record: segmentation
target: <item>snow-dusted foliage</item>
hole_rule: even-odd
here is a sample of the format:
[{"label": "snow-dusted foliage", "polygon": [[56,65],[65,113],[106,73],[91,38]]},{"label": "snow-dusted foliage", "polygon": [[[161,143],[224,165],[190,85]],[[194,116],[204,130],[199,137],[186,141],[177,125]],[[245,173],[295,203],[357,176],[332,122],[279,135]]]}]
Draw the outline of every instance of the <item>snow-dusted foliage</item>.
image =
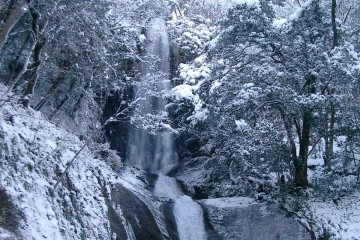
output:
[{"label": "snow-dusted foliage", "polygon": [[175,56],[173,61],[178,63],[177,76],[179,77],[175,79],[181,83],[172,89],[169,95],[170,102],[167,106],[171,118],[174,118],[174,125],[178,127],[182,127],[190,123],[193,127],[200,121],[206,120],[208,111],[203,102],[198,94],[198,90],[204,80],[210,76],[211,72],[205,56],[200,54],[207,48],[207,44],[212,38],[216,28],[212,25],[212,21],[198,15],[190,19],[186,16],[169,21],[169,33],[172,40],[173,51]]},{"label": "snow-dusted foliage", "polygon": [[[126,156],[128,140],[134,136],[128,128],[130,123],[153,134],[170,131],[177,134],[174,145],[179,154],[179,165],[164,166],[164,171],[177,177],[195,199],[240,196],[253,198],[222,198],[199,202],[217,209],[234,209],[242,204],[255,207],[255,200],[272,201],[279,205],[311,232],[313,239],[359,239],[360,123],[360,74],[359,5],[357,0],[342,1],[326,0],[220,0],[141,0],[23,1],[0,1],[0,77],[1,85],[0,102],[0,239],[137,239],[205,239],[208,233],[202,221],[207,215],[194,200],[182,193],[174,178],[141,173],[133,167],[130,171],[115,172],[123,167],[117,151]],[[169,54],[165,50],[168,41],[162,40],[158,51],[166,55],[164,61],[156,57],[153,64],[146,56],[155,55],[146,49],[147,44],[155,42],[149,33],[148,24],[154,17],[163,19],[162,35],[170,38]],[[132,151],[149,157],[148,150],[173,145],[167,137],[156,147],[140,135],[133,142],[143,141],[147,148]],[[156,112],[134,108],[137,102],[161,106]],[[158,73],[156,63],[166,63],[170,59],[170,73]],[[225,219],[220,211],[214,220],[216,224]],[[164,109],[157,99],[168,101]],[[146,91],[133,91],[143,84]],[[171,79],[161,82],[165,75]],[[229,225],[224,224],[224,235]],[[163,151],[169,153],[170,146]]]},{"label": "snow-dusted foliage", "polygon": [[172,45],[174,45],[181,56],[181,58],[187,61],[191,60],[198,56],[204,49],[206,43],[210,40],[213,35],[215,28],[212,23],[212,21],[201,16],[197,16],[192,19],[185,17],[178,18],[168,22],[169,28],[169,33],[171,37]]},{"label": "snow-dusted foliage", "polygon": [[[190,106],[191,111],[187,117],[188,114],[182,115],[182,117],[186,118],[185,121],[191,123],[192,126],[195,126],[198,122],[206,119],[208,111],[200,97],[198,93],[198,90],[203,82],[206,78],[210,77],[211,70],[206,62],[206,55],[201,55],[194,60],[191,64],[183,64],[183,63],[179,65],[179,77],[183,84],[178,85],[172,89],[170,93],[170,99],[173,99],[172,105],[175,101],[180,104],[185,104],[183,108],[189,108]],[[171,108],[172,104],[168,104],[168,108]]]},{"label": "snow-dusted foliage", "polygon": [[[327,150],[331,140],[328,132],[338,131],[342,121],[341,112],[348,107],[350,102],[357,102],[351,90],[356,88],[359,71],[355,67],[359,61],[350,44],[346,42],[332,50],[332,27],[323,6],[316,1],[310,1],[300,9],[295,9],[288,18],[278,20],[272,6],[266,1],[260,1],[256,4],[240,3],[229,9],[227,17],[222,20],[219,34],[212,43],[208,56],[211,61],[209,67],[212,73],[210,77],[205,78],[197,92],[209,111],[207,121],[214,130],[213,137],[219,144],[218,156],[220,177],[227,173],[234,182],[237,174],[241,176],[251,175],[259,177],[264,173],[276,172],[279,180],[282,173],[289,180],[299,185],[307,185],[307,166],[308,152],[317,144],[316,138],[325,138]],[[327,152],[325,157],[330,158]]]}]

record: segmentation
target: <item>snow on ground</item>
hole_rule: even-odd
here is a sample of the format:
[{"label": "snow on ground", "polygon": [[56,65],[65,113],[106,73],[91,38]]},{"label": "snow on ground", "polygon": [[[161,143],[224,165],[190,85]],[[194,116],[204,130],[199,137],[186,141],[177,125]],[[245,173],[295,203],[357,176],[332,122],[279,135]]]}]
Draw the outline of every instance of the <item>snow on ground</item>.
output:
[{"label": "snow on ground", "polygon": [[[109,239],[110,227],[107,218],[107,208],[103,194],[102,186],[106,186],[107,182],[115,180],[115,174],[105,162],[94,158],[89,149],[85,148],[78,156],[75,162],[55,191],[53,189],[63,171],[84,143],[80,141],[77,137],[47,121],[40,113],[29,109],[24,109],[14,101],[9,101],[0,108],[0,187],[4,188],[11,197],[15,205],[23,214],[20,224],[20,239],[94,239],[105,238]],[[98,181],[104,181],[101,187]],[[1,90],[0,96],[4,94]],[[4,89],[1,85],[0,90]],[[1,232],[1,236],[5,234]]]},{"label": "snow on ground", "polygon": [[[312,198],[307,202],[310,207],[307,214],[312,215],[312,220],[318,228],[325,228],[331,235],[331,239],[335,239],[350,240],[360,239],[360,192],[357,192],[349,196],[343,197],[336,202],[329,200],[325,200]],[[319,233],[325,229],[318,229]]]}]

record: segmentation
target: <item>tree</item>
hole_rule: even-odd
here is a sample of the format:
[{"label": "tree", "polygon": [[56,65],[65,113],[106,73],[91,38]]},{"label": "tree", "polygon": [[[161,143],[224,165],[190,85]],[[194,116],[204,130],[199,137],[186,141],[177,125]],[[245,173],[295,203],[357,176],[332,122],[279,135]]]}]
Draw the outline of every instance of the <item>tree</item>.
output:
[{"label": "tree", "polygon": [[[325,133],[318,133],[323,127],[321,116],[332,106],[336,107],[337,111],[332,113],[333,129],[338,111],[344,107],[340,100],[348,97],[356,77],[350,67],[356,61],[349,52],[345,43],[342,47],[333,48],[334,38],[331,20],[318,1],[312,1],[302,9],[301,13],[291,19],[275,19],[275,15],[268,1],[261,1],[238,5],[230,9],[226,17],[221,23],[221,31],[218,36],[216,44],[209,53],[213,63],[213,75],[202,85],[200,90],[202,98],[210,111],[208,121],[214,132],[213,138],[219,141],[220,148],[225,149],[223,145],[231,145],[233,150],[227,150],[230,154],[236,150],[237,146],[244,148],[252,149],[250,155],[254,154],[271,162],[279,156],[283,156],[286,163],[286,153],[291,160],[294,173],[294,184],[299,187],[304,187],[308,186],[307,171],[307,161],[312,145],[316,143],[313,137],[323,137],[329,129],[324,129]],[[238,144],[231,140],[236,132],[236,121],[244,122],[252,134],[240,136],[245,139]],[[267,123],[270,127],[267,131],[267,136],[262,135]],[[278,152],[268,152],[264,150],[278,149]],[[327,89],[332,89],[330,95]],[[226,139],[223,143],[219,139]]]}]

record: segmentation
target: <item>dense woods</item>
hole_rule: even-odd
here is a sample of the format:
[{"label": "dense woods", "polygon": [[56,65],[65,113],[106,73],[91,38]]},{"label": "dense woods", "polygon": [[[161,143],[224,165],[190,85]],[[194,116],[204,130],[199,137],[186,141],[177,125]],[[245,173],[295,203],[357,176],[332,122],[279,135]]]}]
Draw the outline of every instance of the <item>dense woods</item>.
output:
[{"label": "dense woods", "polygon": [[[340,161],[343,167],[338,171],[345,171],[349,174],[357,174],[358,110],[359,65],[357,32],[359,27],[356,3],[350,1],[338,3],[334,1],[285,2],[255,1],[244,1],[227,9],[219,3],[204,2],[122,1],[104,1],[95,4],[91,1],[76,2],[70,1],[4,1],[1,6],[2,23],[1,28],[1,79],[8,89],[1,101],[7,101],[16,94],[20,96],[22,104],[44,112],[49,118],[82,134],[89,135],[99,125],[107,97],[119,92],[123,101],[131,101],[131,87],[139,74],[136,66],[141,62],[143,30],[147,21],[154,16],[169,19],[173,15],[176,19],[169,22],[170,35],[173,40],[173,55],[172,68],[174,84],[184,86],[198,86],[191,89],[195,97],[188,103],[169,100],[171,104],[178,104],[172,127],[206,136],[205,141],[214,141],[215,154],[211,157],[218,159],[214,170],[222,172],[228,177],[233,170],[239,175],[259,175],[276,172],[279,179],[285,179],[301,187],[308,186],[307,167],[308,158],[314,153],[323,159],[326,170],[330,170]],[[209,71],[204,75],[188,76],[193,80],[188,81],[182,71],[185,63],[195,71],[205,66]],[[345,139],[342,154],[333,152],[338,138]],[[290,12],[297,5],[302,6],[301,10]],[[199,56],[206,60],[196,61]],[[121,121],[127,121],[123,115]]]},{"label": "dense woods", "polygon": [[[185,180],[184,187],[200,198],[215,197],[249,196],[267,199],[314,195],[335,200],[359,191],[360,173],[360,7],[357,0],[235,0],[231,1],[169,0],[1,0],[0,8],[0,82],[5,89],[0,96],[0,109],[10,102],[17,101],[24,108],[39,111],[51,122],[77,135],[100,160],[115,162],[117,172],[126,165],[128,133],[130,128],[144,129],[152,134],[167,131],[174,135],[180,167],[172,172],[174,176],[183,174],[191,161],[190,168],[207,170],[192,187]],[[144,56],[146,40],[146,26],[153,17],[166,19],[170,43],[170,75],[171,91],[158,93],[155,81],[160,77],[155,74],[148,82],[141,82],[141,66],[148,64]],[[135,91],[142,83],[153,87],[146,95],[166,100],[166,112],[137,113],[135,105],[146,99]]]}]

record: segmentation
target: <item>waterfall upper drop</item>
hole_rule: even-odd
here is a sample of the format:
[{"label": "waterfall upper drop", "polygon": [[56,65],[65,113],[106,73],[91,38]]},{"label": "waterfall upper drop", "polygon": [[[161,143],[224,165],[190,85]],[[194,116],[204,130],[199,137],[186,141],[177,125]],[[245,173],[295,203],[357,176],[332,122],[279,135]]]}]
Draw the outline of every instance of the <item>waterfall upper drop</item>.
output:
[{"label": "waterfall upper drop", "polygon": [[[145,49],[144,61],[140,65],[141,75],[141,84],[136,90],[136,97],[141,98],[146,100],[138,102],[135,112],[145,115],[150,114],[161,114],[165,109],[165,102],[162,97],[164,92],[171,88],[170,77],[170,57],[169,42],[165,20],[158,18],[154,18],[149,23],[147,29],[147,39]],[[131,128],[129,132],[127,152],[127,164],[136,166],[143,170],[153,173],[158,173],[162,172],[166,169],[177,164],[177,156],[174,150],[173,138],[170,133],[161,133],[154,135],[149,134],[147,131]]]}]

